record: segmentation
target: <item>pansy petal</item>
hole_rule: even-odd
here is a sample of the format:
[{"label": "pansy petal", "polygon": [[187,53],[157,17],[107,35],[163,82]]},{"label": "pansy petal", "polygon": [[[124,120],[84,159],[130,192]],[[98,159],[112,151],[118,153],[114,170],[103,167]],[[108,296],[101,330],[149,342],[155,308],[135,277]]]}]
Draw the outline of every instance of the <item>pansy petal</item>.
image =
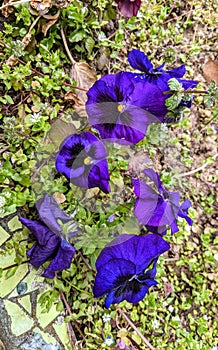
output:
[{"label": "pansy petal", "polygon": [[44,272],[42,276],[48,278],[54,278],[55,274],[56,271],[63,270],[69,268],[72,261],[73,256],[75,252],[75,251],[74,247],[64,240],[61,240],[61,244],[60,245],[57,253],[55,257],[52,261],[48,267]]},{"label": "pansy petal", "polygon": [[[135,82],[135,87],[133,92],[131,95],[130,103],[134,106],[137,106],[143,109],[148,111],[155,116],[160,118],[164,116],[168,112],[166,107],[165,106],[165,102],[166,98],[159,87],[151,83],[145,82],[137,82],[136,84]],[[157,122],[153,117],[153,122]]]},{"label": "pansy petal", "polygon": [[98,139],[95,143],[94,142],[90,148],[89,152],[87,152],[87,155],[91,158],[96,160],[106,158],[107,154],[106,149],[103,143],[99,140]]},{"label": "pansy petal", "polygon": [[152,123],[160,123],[160,120],[148,110],[146,110],[146,108],[137,107],[139,106],[133,104],[136,102],[130,100],[126,105],[126,107],[120,115],[119,114],[118,123],[129,127],[130,127],[136,131],[138,131],[144,134],[145,136],[148,126]]},{"label": "pansy petal", "polygon": [[41,245],[37,243],[27,252],[27,254],[30,258],[29,262],[35,267],[39,267],[40,266],[46,261],[50,259],[54,256],[58,249],[61,240],[58,236],[54,234],[47,242],[45,245]]},{"label": "pansy petal", "polygon": [[127,0],[115,0],[118,4],[119,11],[126,17],[129,18],[137,15],[137,13],[141,5],[141,0],[133,0],[135,1]]},{"label": "pansy petal", "polygon": [[187,90],[195,88],[198,84],[198,82],[197,81],[189,80],[179,79],[177,80],[181,83],[184,90]]},{"label": "pansy petal", "polygon": [[119,115],[118,106],[117,102],[110,102],[106,101],[99,103],[88,104],[86,107],[88,118],[90,125],[94,127],[97,125],[101,125],[108,124],[112,127],[116,125]]},{"label": "pansy petal", "polygon": [[52,232],[59,233],[61,232],[61,228],[59,224],[57,222],[58,219],[65,223],[72,221],[72,219],[61,210],[58,205],[54,197],[50,196],[46,193],[45,196],[36,201],[35,206],[36,207],[41,221],[49,228],[50,228]]},{"label": "pansy petal", "polygon": [[119,112],[118,108],[120,102],[125,104],[128,99],[128,96],[131,95],[134,88],[134,85],[131,80],[126,73],[122,72],[114,75],[107,75],[102,78],[93,85],[89,90],[87,94],[88,100],[86,104],[86,108],[89,119],[89,123],[93,126],[104,124],[108,124],[112,125],[117,123]]},{"label": "pansy petal", "polygon": [[161,235],[162,236],[163,236],[167,233],[167,229],[166,225],[164,226],[154,226],[146,225],[147,230],[150,232]]},{"label": "pansy petal", "polygon": [[143,199],[147,199],[149,198],[157,202],[158,198],[157,194],[153,188],[145,183],[144,181],[137,179],[133,178],[132,181],[132,183],[134,187],[134,192],[136,196]]},{"label": "pansy petal", "polygon": [[166,72],[171,75],[171,78],[182,78],[184,75],[186,71],[185,65],[182,65],[178,67],[167,71]]},{"label": "pansy petal", "polygon": [[132,290],[127,288],[124,288],[121,293],[117,295],[117,291],[111,291],[108,295],[105,301],[105,308],[109,308],[111,304],[117,304],[125,300],[131,303],[135,304],[137,303],[144,298],[147,293],[149,288],[153,285],[157,285],[157,282],[153,280],[148,280],[148,284],[138,284],[138,286],[137,291]]},{"label": "pansy petal", "polygon": [[98,130],[101,137],[103,139],[109,142],[115,142],[121,144],[130,145],[135,144],[145,137],[145,133],[142,132],[132,127],[120,124],[112,124],[114,125],[108,124],[97,124],[99,125],[94,125],[93,127]]},{"label": "pansy petal", "polygon": [[116,75],[116,83],[114,86],[117,98],[116,101],[118,102],[127,101],[132,94],[135,87],[133,83],[130,78],[126,72],[121,72],[117,74]]},{"label": "pansy petal", "polygon": [[155,258],[162,254],[169,249],[169,244],[163,240],[159,235],[149,234],[145,236],[130,235],[126,234],[123,234],[116,238],[108,245],[102,250],[96,262],[96,267],[98,271],[102,265],[103,267],[109,260],[117,258],[124,259],[130,261],[135,264],[137,269],[136,273],[140,273],[146,269],[151,263]]},{"label": "pansy petal", "polygon": [[148,168],[143,171],[143,172],[149,179],[153,181],[158,190],[159,191],[163,191],[163,188],[162,183],[157,173],[158,172],[155,172],[152,168]]},{"label": "pansy petal", "polygon": [[81,176],[73,178],[70,179],[70,182],[76,186],[83,188],[88,188],[88,174],[84,173]]},{"label": "pansy petal", "polygon": [[[179,208],[179,202],[180,196],[178,192],[172,193],[168,192],[169,196],[169,199],[164,201],[163,199],[159,198],[159,200],[155,209],[152,216],[151,217],[148,222],[144,223],[145,225],[156,226],[160,226],[171,225],[177,217],[178,216]],[[136,215],[139,213],[139,207],[138,210],[135,206],[135,214],[139,220],[139,217]],[[147,203],[145,199],[144,201],[148,206],[148,201]],[[141,206],[140,210],[142,210]],[[142,216],[142,211],[141,214]]]},{"label": "pansy petal", "polygon": [[[156,195],[155,199],[150,198],[146,199],[143,199],[137,198],[134,205],[134,213],[138,220],[144,225],[150,225],[154,226],[153,223],[153,218],[156,213],[157,211],[158,213],[158,198]],[[162,206],[160,206],[160,210],[161,210],[163,205],[165,206],[165,203],[162,203]],[[159,223],[159,219],[160,221],[159,217],[158,219],[154,220]]]},{"label": "pansy petal", "polygon": [[90,170],[88,177],[88,188],[99,187],[103,192],[108,193],[110,192],[109,178],[108,165],[106,160],[102,160],[95,164]]},{"label": "pansy petal", "polygon": [[56,159],[56,167],[57,171],[63,174],[69,179],[82,175],[84,171],[84,165],[81,166],[76,168],[77,169],[73,169],[72,166],[68,166],[67,163],[68,161],[71,162],[71,159],[67,157],[67,158],[64,157],[59,154],[57,154]]},{"label": "pansy petal", "polygon": [[143,278],[138,278],[138,279],[142,284],[144,280],[147,285],[147,280],[149,280],[150,278],[150,280],[155,278],[156,274],[156,266],[158,259],[159,258],[155,258],[151,265],[152,265],[150,269],[146,271],[143,275]]},{"label": "pansy petal", "polygon": [[141,51],[134,49],[132,49],[128,56],[128,60],[132,68],[136,69],[142,72],[148,73],[152,73],[153,71],[153,65],[146,55]]},{"label": "pansy petal", "polygon": [[191,203],[189,200],[185,200],[182,205],[181,205],[179,209],[178,216],[185,219],[190,226],[194,223],[193,222],[192,219],[188,217],[188,210],[192,204]]},{"label": "pansy petal", "polygon": [[[85,165],[79,166],[79,165],[81,162],[82,161],[78,160],[78,168],[77,166],[77,162],[76,159],[74,164],[75,168],[68,168],[69,170],[68,175],[69,173],[69,180],[74,179],[72,178],[76,178],[80,176],[84,173],[85,169]],[[65,172],[66,174],[66,171]]]},{"label": "pansy petal", "polygon": [[135,272],[135,265],[131,262],[127,260],[123,259],[116,259],[116,258],[107,262],[98,272],[95,279],[95,283],[93,288],[94,296],[96,297],[100,297],[108,293],[119,285],[118,282],[119,281],[123,280],[124,281],[132,276],[134,276]]},{"label": "pansy petal", "polygon": [[171,233],[174,234],[179,231],[178,225],[177,224],[177,220],[175,219],[170,223]]},{"label": "pansy petal", "polygon": [[52,231],[41,222],[33,220],[31,220],[21,217],[19,217],[19,219],[23,225],[25,225],[33,234],[38,241],[40,245],[45,245],[46,243],[51,237],[55,235]]}]

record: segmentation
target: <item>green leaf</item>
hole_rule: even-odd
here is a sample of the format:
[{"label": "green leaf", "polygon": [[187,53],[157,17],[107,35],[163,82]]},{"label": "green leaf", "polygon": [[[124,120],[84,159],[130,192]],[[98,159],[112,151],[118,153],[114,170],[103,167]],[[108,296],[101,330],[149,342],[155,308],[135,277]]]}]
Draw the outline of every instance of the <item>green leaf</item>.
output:
[{"label": "green leaf", "polygon": [[83,40],[85,36],[85,32],[83,31],[75,31],[71,33],[69,37],[69,41],[72,42],[78,42]]},{"label": "green leaf", "polygon": [[176,91],[180,92],[184,90],[183,89],[181,82],[180,84],[179,81],[175,78],[171,78],[173,79],[169,79],[168,84],[168,85],[170,88],[170,90]]},{"label": "green leaf", "polygon": [[19,266],[15,266],[17,267],[11,268],[8,270],[7,271],[5,275],[5,278],[6,280],[13,276],[16,272],[18,267]]},{"label": "green leaf", "polygon": [[91,54],[93,49],[95,45],[95,43],[94,39],[93,39],[90,37],[88,37],[85,42],[85,47],[89,54]]}]

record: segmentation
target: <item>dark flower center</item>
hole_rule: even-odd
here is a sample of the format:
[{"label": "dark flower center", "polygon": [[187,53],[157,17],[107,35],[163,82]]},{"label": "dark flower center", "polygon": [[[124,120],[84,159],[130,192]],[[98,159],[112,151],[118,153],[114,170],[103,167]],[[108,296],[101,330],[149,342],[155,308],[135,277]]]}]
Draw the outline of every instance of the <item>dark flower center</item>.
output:
[{"label": "dark flower center", "polygon": [[164,200],[165,200],[169,199],[169,195],[167,191],[163,191],[163,196]]},{"label": "dark flower center", "polygon": [[124,99],[124,97],[122,91],[120,91],[119,87],[116,86],[115,88],[115,92],[117,99],[116,101],[118,102],[122,102]]},{"label": "dark flower center", "polygon": [[131,292],[137,293],[139,292],[142,286],[142,285],[135,277],[137,276],[127,275],[125,276],[120,277],[116,280],[115,285],[118,287],[115,292],[115,297],[119,297],[122,294],[126,292],[133,291]]},{"label": "dark flower center", "polygon": [[82,152],[85,148],[82,144],[78,143],[77,142],[70,150],[70,152],[71,158],[66,159],[66,166],[69,168],[71,168],[76,160],[76,167],[79,167],[83,165],[84,164],[84,160],[86,156],[84,152]]},{"label": "dark flower center", "polygon": [[76,157],[85,147],[81,144],[79,143],[77,144],[76,144],[70,149],[70,153],[71,155]]},{"label": "dark flower center", "polygon": [[116,126],[116,123],[104,123],[104,128],[109,131],[113,131]]}]

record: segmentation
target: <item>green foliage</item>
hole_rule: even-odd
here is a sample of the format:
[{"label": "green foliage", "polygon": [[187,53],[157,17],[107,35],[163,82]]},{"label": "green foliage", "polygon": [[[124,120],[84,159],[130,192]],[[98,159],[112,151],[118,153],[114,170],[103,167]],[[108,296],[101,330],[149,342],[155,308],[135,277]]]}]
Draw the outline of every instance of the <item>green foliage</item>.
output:
[{"label": "green foliage", "polygon": [[[73,102],[65,102],[65,95],[70,89],[70,72],[69,59],[64,51],[60,28],[64,30],[70,51],[75,60],[89,60],[96,68],[103,53],[109,61],[103,67],[104,74],[127,70],[127,51],[134,47],[146,52],[156,65],[164,61],[170,66],[186,63],[189,77],[193,76],[194,58],[202,51],[202,37],[197,35],[186,45],[187,36],[198,26],[212,27],[216,22],[216,4],[208,2],[200,5],[199,1],[184,6],[171,0],[167,3],[163,1],[144,3],[138,16],[126,19],[117,14],[116,3],[94,0],[86,3],[76,0],[67,7],[60,10],[60,17],[44,37],[40,31],[45,19],[40,19],[38,25],[31,30],[32,39],[29,46],[22,50],[22,42],[35,18],[25,6],[18,6],[15,12],[16,22],[4,23],[4,32],[0,33],[0,76],[2,87],[0,98],[1,157],[0,180],[0,217],[6,217],[20,208],[28,208],[33,216],[34,201],[46,194],[64,194],[62,208],[73,217],[81,230],[73,242],[78,251],[69,269],[58,273],[53,281],[47,280],[51,288],[40,295],[39,302],[46,314],[55,303],[57,311],[64,310],[59,291],[63,292],[73,314],[65,317],[65,322],[72,322],[74,329],[79,329],[78,338],[84,340],[84,349],[107,349],[104,341],[108,335],[117,343],[122,337],[136,344],[142,350],[146,350],[145,344],[121,317],[115,305],[109,310],[104,309],[104,299],[94,300],[92,290],[95,274],[95,263],[100,250],[119,233],[138,233],[142,228],[133,215],[134,198],[130,178],[135,175],[133,167],[140,164],[143,155],[147,166],[153,166],[160,172],[164,186],[172,191],[183,190],[184,198],[189,193],[195,209],[189,211],[195,223],[192,233],[185,222],[179,222],[180,231],[173,237],[168,233],[167,240],[173,243],[169,257],[161,258],[158,264],[157,279],[159,283],[138,306],[123,302],[120,306],[155,348],[211,350],[217,335],[215,320],[216,311],[211,302],[215,296],[215,270],[217,266],[215,247],[217,243],[215,232],[204,223],[198,226],[197,217],[214,217],[215,205],[215,174],[209,174],[208,182],[211,187],[209,192],[190,184],[187,178],[178,176],[192,169],[194,163],[193,144],[196,140],[200,144],[205,143],[204,136],[214,137],[212,123],[217,116],[217,88],[214,83],[210,84],[204,102],[206,107],[212,108],[214,117],[199,124],[199,129],[192,131],[191,119],[186,112],[177,109],[182,100],[188,101],[192,96],[183,92],[181,84],[174,78],[168,83],[172,94],[167,100],[167,105],[172,111],[168,117],[175,122],[169,129],[164,124],[150,126],[146,137],[135,146],[128,149],[119,145],[107,145],[112,192],[107,195],[93,189],[84,191],[69,184],[65,177],[57,174],[54,164],[55,155],[61,141],[55,136],[52,140],[50,131],[55,120],[61,119],[77,127],[77,131],[82,130],[84,117],[75,118]],[[16,253],[15,263],[19,264],[26,259],[26,251],[32,243],[20,242],[30,236],[26,231],[13,233],[13,238],[7,241],[0,254]],[[216,159],[207,154],[201,163],[212,167]],[[6,278],[12,277],[17,267],[7,269]],[[18,59],[15,65],[10,63],[11,56]],[[203,174],[195,173],[193,179],[198,179]],[[111,215],[115,215],[114,220],[110,222]],[[105,315],[109,317],[109,321],[105,321]]]}]

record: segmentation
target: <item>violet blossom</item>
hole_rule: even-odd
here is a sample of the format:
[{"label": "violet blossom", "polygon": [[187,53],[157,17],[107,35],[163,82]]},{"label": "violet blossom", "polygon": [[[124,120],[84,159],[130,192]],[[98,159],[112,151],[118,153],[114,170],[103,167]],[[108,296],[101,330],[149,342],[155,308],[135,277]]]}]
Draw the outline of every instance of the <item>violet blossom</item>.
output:
[{"label": "violet blossom", "polygon": [[153,65],[144,52],[134,49],[129,53],[128,58],[129,62],[132,68],[137,69],[143,73],[127,73],[136,81],[145,81],[157,85],[163,91],[169,90],[168,83],[169,79],[176,78],[180,82],[181,82],[185,90],[188,89],[193,88],[199,83],[191,80],[183,80],[181,79],[184,75],[186,71],[185,65],[182,65],[176,68],[169,70],[164,69],[165,62],[156,68],[153,67]]},{"label": "violet blossom", "polygon": [[135,83],[129,78],[128,73],[120,72],[119,74],[107,75],[95,82],[88,92],[88,100],[86,104],[86,108],[90,125],[98,131],[102,139],[123,144],[135,144],[141,140],[145,135],[149,124],[160,122],[167,112],[165,105],[165,97],[159,88],[153,84],[142,82]]},{"label": "violet blossom", "polygon": [[177,224],[177,218],[180,217],[185,219],[189,225],[192,225],[192,220],[188,216],[188,210],[191,205],[190,201],[186,200],[181,206],[180,203],[180,196],[179,192],[172,192],[168,191],[164,188],[158,174],[151,168],[144,170],[144,174],[151,180],[146,182],[138,179],[131,179],[134,186],[134,191],[137,198],[135,202],[134,209],[135,215],[140,222],[145,225],[148,230],[154,233],[158,233],[162,235],[166,233],[168,224],[170,226],[172,234],[179,230]]},{"label": "violet blossom", "polygon": [[106,193],[110,192],[109,179],[108,164],[106,158],[107,155],[105,146],[96,136],[89,132],[83,132],[80,134],[73,134],[66,138],[61,144],[59,152],[56,157],[56,169],[67,177],[70,181],[70,182],[79,187],[88,188],[99,187],[102,191]]},{"label": "violet blossom", "polygon": [[129,18],[137,15],[137,13],[141,5],[141,0],[115,0],[118,5],[118,8],[119,10],[124,16]]},{"label": "violet blossom", "polygon": [[30,258],[29,262],[35,267],[37,268],[45,263],[46,261],[51,260],[51,262],[44,272],[42,276],[48,278],[55,278],[55,271],[63,270],[69,268],[75,251],[74,247],[66,241],[66,237],[63,235],[61,227],[57,220],[59,220],[64,224],[69,223],[73,224],[75,230],[68,235],[71,237],[78,233],[75,228],[73,220],[60,209],[54,198],[49,196],[47,194],[35,203],[35,205],[38,211],[39,220],[31,220],[21,217],[19,219],[23,225],[25,225],[33,234],[38,241],[28,250],[27,254]]},{"label": "violet blossom", "polygon": [[105,302],[106,308],[109,308],[111,304],[117,304],[124,300],[135,304],[144,298],[150,287],[157,284],[155,280],[156,272],[156,264],[159,256],[170,248],[168,243],[158,235],[153,234],[149,234],[145,236],[122,234],[109,243],[101,252],[96,262],[97,273],[93,290],[95,297],[101,297],[107,295]]}]

